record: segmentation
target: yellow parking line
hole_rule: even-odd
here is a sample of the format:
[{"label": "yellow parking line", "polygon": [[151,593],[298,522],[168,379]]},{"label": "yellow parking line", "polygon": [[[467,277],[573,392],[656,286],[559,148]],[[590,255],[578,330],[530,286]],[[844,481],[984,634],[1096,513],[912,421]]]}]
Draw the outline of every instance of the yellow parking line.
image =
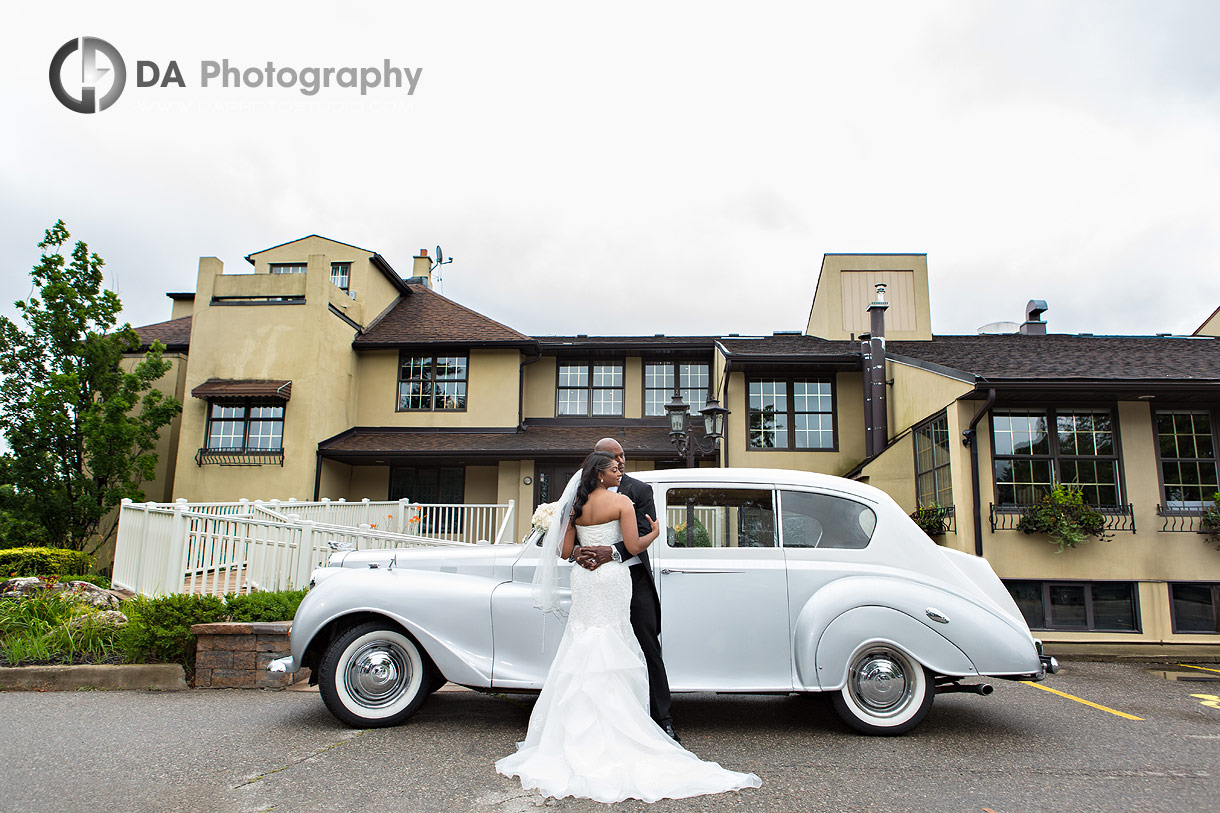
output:
[{"label": "yellow parking line", "polygon": [[1178,665],[1180,666],[1198,669],[1206,671],[1220,673],[1220,670],[1186,664],[1183,663]]},{"label": "yellow parking line", "polygon": [[1140,721],[1144,719],[1139,717],[1115,710],[1087,700],[1029,681],[1021,681],[1021,682],[1038,689],[1049,692],[1094,708],[1104,711],[1129,720]]}]

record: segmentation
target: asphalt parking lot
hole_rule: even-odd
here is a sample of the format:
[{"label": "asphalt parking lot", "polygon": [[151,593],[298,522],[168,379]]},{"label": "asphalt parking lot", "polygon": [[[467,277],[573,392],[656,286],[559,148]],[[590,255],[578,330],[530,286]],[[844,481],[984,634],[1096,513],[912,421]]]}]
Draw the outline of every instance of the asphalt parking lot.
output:
[{"label": "asphalt parking lot", "polygon": [[[624,810],[871,811],[1211,811],[1220,800],[1220,663],[1187,666],[1069,661],[1042,685],[1055,693],[1026,684],[998,682],[992,696],[941,694],[923,725],[903,738],[869,738],[853,734],[820,700],[810,698],[678,695],[673,708],[684,744],[702,757],[762,776],[762,789],[695,799],[617,805]],[[206,691],[175,692],[0,693],[4,733],[0,740],[0,809],[16,811],[111,810],[164,811],[462,811],[601,810],[606,806],[582,800],[544,800],[494,773],[493,763],[524,735],[531,701],[524,698],[442,690],[402,727],[361,731],[345,728],[331,717],[315,692]]]}]

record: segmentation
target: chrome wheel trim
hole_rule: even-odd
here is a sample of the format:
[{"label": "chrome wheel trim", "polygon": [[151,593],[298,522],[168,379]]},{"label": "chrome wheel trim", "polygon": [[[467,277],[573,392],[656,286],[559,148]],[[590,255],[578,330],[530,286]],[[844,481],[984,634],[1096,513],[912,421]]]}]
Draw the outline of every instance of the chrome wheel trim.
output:
[{"label": "chrome wheel trim", "polygon": [[370,641],[361,646],[348,660],[343,679],[349,694],[361,707],[371,709],[382,708],[397,699],[411,682],[413,670],[409,655],[393,641]]},{"label": "chrome wheel trim", "polygon": [[919,667],[903,655],[887,647],[873,647],[859,654],[854,660],[848,676],[847,689],[853,704],[868,716],[887,720],[901,715],[912,707],[916,692],[918,676],[913,671]]}]

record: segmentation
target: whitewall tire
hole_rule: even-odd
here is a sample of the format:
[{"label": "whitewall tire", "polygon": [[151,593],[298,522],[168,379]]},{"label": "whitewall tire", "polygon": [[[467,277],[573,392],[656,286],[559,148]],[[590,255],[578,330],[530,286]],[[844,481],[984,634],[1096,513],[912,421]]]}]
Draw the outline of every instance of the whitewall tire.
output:
[{"label": "whitewall tire", "polygon": [[375,621],[355,626],[338,636],[327,648],[321,658],[318,683],[321,696],[330,711],[348,725],[364,728],[397,725],[412,715],[429,695],[435,682],[431,666],[417,644],[401,631]]},{"label": "whitewall tire", "polygon": [[911,656],[890,644],[873,642],[860,647],[850,658],[846,683],[842,690],[832,695],[832,705],[836,712],[849,726],[862,733],[873,735],[896,735],[906,733],[919,724],[930,710],[935,694],[934,681],[925,668]]}]

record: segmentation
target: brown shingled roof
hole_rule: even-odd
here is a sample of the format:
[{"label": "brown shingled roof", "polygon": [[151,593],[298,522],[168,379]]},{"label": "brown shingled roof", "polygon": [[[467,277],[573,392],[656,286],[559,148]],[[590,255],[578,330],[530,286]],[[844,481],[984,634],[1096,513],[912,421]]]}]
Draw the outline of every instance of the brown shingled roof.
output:
[{"label": "brown shingled roof", "polygon": [[410,295],[402,296],[391,310],[353,341],[355,347],[387,347],[418,344],[500,344],[514,346],[535,346],[532,338],[450,300],[423,285],[409,284]]},{"label": "brown shingled roof", "polygon": [[669,438],[668,427],[663,425],[610,425],[584,426],[527,424],[523,431],[473,431],[419,430],[373,427],[356,427],[319,443],[319,450],[323,457],[364,462],[373,457],[389,456],[446,457],[512,459],[547,457],[583,457],[591,451],[597,441],[604,437],[613,437],[621,443],[628,458],[653,459],[677,459],[677,453]]},{"label": "brown shingled roof", "polygon": [[176,351],[188,349],[190,339],[192,316],[187,316],[172,320],[134,328],[138,332],[142,348],[146,349],[155,341],[161,341],[168,351]]},{"label": "brown shingled roof", "polygon": [[1205,338],[1127,336],[1090,336],[1059,334],[1032,336],[1017,334],[937,336],[931,341],[900,341],[887,343],[887,352],[929,362],[990,379],[1058,379],[1178,381],[1183,380],[1220,380],[1220,340]]}]

